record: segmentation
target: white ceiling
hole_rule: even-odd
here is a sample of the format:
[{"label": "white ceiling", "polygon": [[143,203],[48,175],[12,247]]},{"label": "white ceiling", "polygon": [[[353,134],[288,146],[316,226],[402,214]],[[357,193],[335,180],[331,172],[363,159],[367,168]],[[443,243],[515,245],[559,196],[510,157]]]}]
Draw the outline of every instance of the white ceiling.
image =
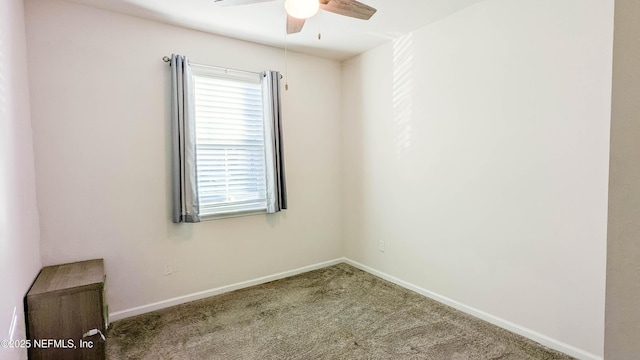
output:
[{"label": "white ceiling", "polygon": [[[430,23],[434,22],[483,0],[358,0],[378,9],[377,13],[368,21],[350,18],[323,11],[308,19],[301,33],[286,36],[289,50],[338,60],[344,60],[389,41]],[[285,17],[283,0],[230,7],[222,7],[209,0],[71,0],[76,2],[116,12],[230,37],[283,48],[285,43]],[[318,41],[318,33],[322,33],[322,38]]]}]

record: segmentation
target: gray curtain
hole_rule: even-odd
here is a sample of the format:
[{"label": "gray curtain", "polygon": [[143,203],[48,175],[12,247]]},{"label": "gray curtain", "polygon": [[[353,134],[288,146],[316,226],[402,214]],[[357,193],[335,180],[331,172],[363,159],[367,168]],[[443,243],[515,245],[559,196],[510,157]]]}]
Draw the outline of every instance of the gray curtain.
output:
[{"label": "gray curtain", "polygon": [[172,164],[173,184],[173,210],[172,219],[174,223],[191,222],[200,222],[196,180],[196,148],[194,91],[190,67],[186,57],[173,54],[170,61],[172,78],[171,95],[171,104],[172,112],[171,116],[172,126],[173,160]]},{"label": "gray curtain", "polygon": [[282,123],[280,108],[280,73],[276,71],[265,71],[263,74],[263,93],[266,94],[264,103],[265,121],[265,147],[267,163],[267,167],[266,171],[267,177],[267,213],[275,213],[287,208],[287,200],[283,146]]}]

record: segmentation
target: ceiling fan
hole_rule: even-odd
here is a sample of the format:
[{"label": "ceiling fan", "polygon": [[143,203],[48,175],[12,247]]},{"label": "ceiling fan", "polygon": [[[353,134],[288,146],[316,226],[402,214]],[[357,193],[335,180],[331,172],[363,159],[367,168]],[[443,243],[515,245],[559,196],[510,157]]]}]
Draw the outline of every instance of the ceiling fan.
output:
[{"label": "ceiling fan", "polygon": [[[335,13],[341,15],[360,19],[364,20],[368,20],[376,13],[376,9],[355,0],[285,0],[284,4],[287,14],[287,34],[297,33],[301,31],[305,23],[306,19],[316,14],[319,9]],[[215,3],[221,6],[233,6],[251,4],[263,2],[274,1],[275,0],[214,0]]]}]

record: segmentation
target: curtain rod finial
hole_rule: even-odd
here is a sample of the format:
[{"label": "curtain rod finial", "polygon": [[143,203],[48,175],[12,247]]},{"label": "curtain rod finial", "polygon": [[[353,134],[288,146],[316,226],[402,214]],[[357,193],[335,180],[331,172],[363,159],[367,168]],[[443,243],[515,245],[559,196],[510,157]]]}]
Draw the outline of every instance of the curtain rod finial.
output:
[{"label": "curtain rod finial", "polygon": [[161,59],[165,62],[170,62],[171,59],[167,56],[165,56]]}]

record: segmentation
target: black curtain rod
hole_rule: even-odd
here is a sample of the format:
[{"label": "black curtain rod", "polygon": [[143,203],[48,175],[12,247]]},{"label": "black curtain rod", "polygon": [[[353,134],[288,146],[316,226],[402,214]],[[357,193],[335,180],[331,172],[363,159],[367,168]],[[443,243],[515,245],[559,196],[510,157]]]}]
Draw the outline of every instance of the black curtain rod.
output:
[{"label": "black curtain rod", "polygon": [[[231,68],[214,66],[201,64],[193,63],[190,62],[191,65],[198,67],[202,67],[220,70],[227,72],[229,71],[242,73],[249,74],[253,74],[262,75],[262,73],[254,72],[243,70],[235,69]],[[162,60],[167,63],[170,63],[171,59],[171,58],[167,56],[163,56]]]}]

